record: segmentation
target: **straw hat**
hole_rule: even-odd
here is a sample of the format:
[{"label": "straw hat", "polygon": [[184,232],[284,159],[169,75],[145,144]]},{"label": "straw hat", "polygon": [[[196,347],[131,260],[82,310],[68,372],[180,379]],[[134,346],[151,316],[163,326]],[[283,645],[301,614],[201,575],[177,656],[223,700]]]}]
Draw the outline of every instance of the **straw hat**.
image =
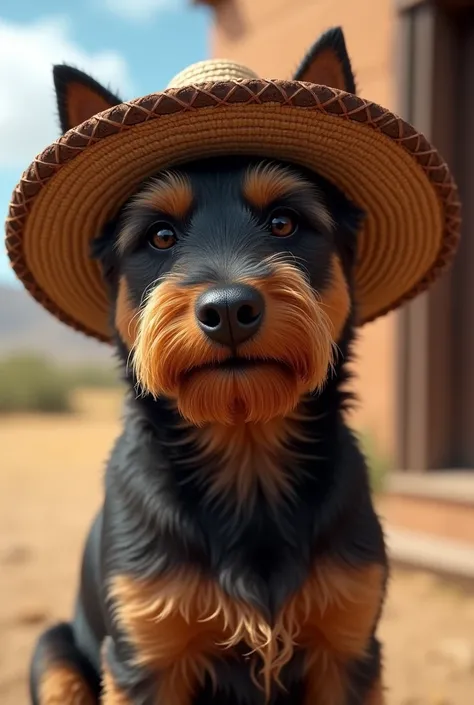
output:
[{"label": "straw hat", "polygon": [[240,154],[279,158],[309,167],[333,182],[367,214],[359,239],[356,284],[360,326],[392,310],[426,289],[446,267],[455,252],[460,230],[460,207],[456,185],[445,161],[421,133],[394,114],[372,102],[340,89],[341,84],[355,91],[341,30],[332,30],[317,41],[296,75],[300,80],[272,80],[258,76],[249,69],[229,61],[204,61],[191,66],[173,79],[166,90],[116,105],[75,126],[35,158],[14,190],[6,223],[7,250],[16,274],[33,297],[65,324],[104,341],[110,340],[108,298],[98,264],[90,258],[90,242],[144,179],[164,168],[211,155]]}]

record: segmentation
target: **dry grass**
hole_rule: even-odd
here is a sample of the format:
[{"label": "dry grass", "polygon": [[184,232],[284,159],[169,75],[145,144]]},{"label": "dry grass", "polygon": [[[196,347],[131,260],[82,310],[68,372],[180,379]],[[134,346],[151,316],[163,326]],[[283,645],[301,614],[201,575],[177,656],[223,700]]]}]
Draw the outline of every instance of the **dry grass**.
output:
[{"label": "dry grass", "polygon": [[[2,462],[0,487],[0,704],[7,705],[27,703],[26,674],[32,646],[39,632],[52,621],[68,617],[73,601],[82,544],[90,521],[101,500],[103,467],[118,429],[121,400],[119,392],[96,392],[80,393],[76,399],[77,415],[6,417],[0,423],[0,443]],[[388,705],[469,705],[474,699],[474,598],[457,588],[420,573],[395,571],[381,631],[386,647]]]}]

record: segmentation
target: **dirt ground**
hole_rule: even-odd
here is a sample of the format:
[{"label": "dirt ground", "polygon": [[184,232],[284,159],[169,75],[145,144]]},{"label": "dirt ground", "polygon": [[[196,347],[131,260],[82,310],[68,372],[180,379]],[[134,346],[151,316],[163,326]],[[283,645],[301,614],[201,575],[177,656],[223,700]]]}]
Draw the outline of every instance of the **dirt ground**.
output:
[{"label": "dirt ground", "polygon": [[[56,619],[67,618],[72,606],[82,544],[90,520],[100,501],[103,465],[117,431],[120,399],[112,394],[88,394],[78,397],[80,414],[68,418],[38,417],[1,419],[0,427],[0,705],[28,705],[26,673],[32,647],[39,632]],[[474,593],[420,572],[394,570],[384,615],[379,634],[385,645],[387,705],[469,705],[474,702]]]}]

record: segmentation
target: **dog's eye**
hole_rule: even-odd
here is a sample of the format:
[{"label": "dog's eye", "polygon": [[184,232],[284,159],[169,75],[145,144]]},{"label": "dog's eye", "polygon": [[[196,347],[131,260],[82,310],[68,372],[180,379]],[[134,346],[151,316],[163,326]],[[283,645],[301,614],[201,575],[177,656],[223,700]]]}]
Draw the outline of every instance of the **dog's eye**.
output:
[{"label": "dog's eye", "polygon": [[147,231],[147,238],[150,245],[155,249],[165,250],[173,247],[177,240],[176,234],[172,226],[167,223],[154,223]]},{"label": "dog's eye", "polygon": [[298,221],[296,213],[288,210],[280,210],[272,212],[269,222],[270,230],[271,234],[277,237],[288,237],[292,235],[296,232],[298,225]]}]

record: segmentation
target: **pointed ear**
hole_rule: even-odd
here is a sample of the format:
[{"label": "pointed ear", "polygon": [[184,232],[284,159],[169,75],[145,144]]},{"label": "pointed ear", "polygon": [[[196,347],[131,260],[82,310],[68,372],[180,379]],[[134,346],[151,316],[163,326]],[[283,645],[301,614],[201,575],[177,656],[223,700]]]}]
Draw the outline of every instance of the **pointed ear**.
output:
[{"label": "pointed ear", "polygon": [[59,115],[60,126],[63,133],[76,126],[98,113],[122,102],[120,98],[109,91],[92,78],[78,69],[65,65],[54,65],[53,70],[53,77]]},{"label": "pointed ear", "polygon": [[294,76],[294,80],[306,81],[339,89],[355,94],[356,90],[355,81],[346,47],[343,31],[339,26],[325,31],[313,45],[298,68]]}]

